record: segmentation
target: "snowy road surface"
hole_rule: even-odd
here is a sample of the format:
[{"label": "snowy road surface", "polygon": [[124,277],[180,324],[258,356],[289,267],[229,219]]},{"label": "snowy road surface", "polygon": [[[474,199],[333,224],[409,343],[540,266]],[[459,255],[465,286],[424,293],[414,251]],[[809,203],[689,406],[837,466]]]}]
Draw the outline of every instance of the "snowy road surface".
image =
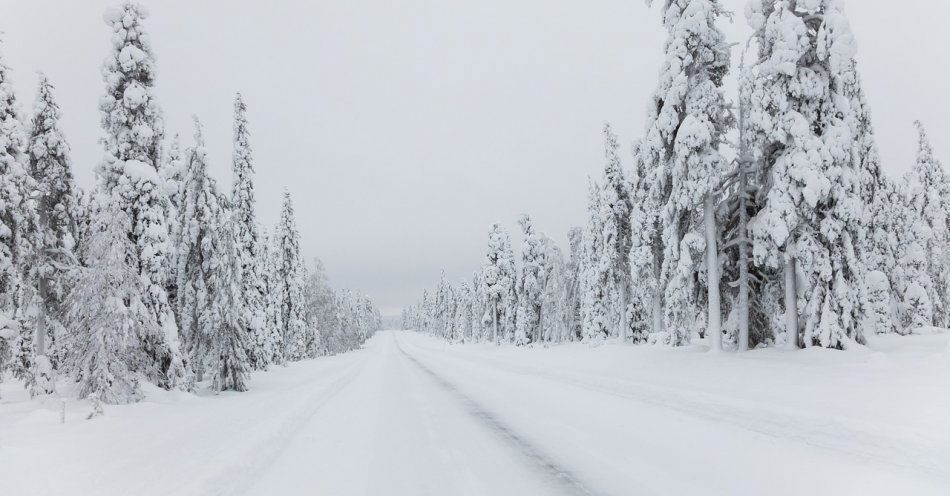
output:
[{"label": "snowy road surface", "polygon": [[[788,355],[767,349],[739,357],[614,346],[594,349],[578,345],[529,350],[478,345],[453,346],[412,332],[381,332],[357,352],[301,363],[254,376],[251,393],[198,396],[150,390],[148,402],[107,409],[106,416],[86,422],[87,404],[73,401],[67,405],[67,422],[59,425],[56,401],[37,407],[6,386],[0,405],[0,485],[6,494],[185,494],[430,495],[877,494],[950,494],[949,368],[943,355],[908,349],[899,353],[835,356],[805,351]],[[849,386],[848,399],[834,392]],[[920,338],[946,341],[946,335]]]}]

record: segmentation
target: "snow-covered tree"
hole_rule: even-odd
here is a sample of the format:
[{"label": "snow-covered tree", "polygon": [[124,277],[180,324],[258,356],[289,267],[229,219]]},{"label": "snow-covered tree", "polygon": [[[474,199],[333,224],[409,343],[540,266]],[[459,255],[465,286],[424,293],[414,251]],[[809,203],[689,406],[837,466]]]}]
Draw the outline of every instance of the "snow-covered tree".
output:
[{"label": "snow-covered tree", "polygon": [[32,119],[28,147],[29,171],[36,189],[37,226],[33,231],[34,259],[30,270],[37,285],[37,311],[35,327],[35,368],[31,392],[41,394],[52,393],[53,378],[42,371],[52,372],[53,368],[48,356],[47,337],[53,338],[52,348],[60,355],[64,353],[62,325],[58,316],[62,313],[61,304],[65,291],[63,273],[73,264],[76,225],[73,216],[76,206],[72,171],[69,156],[69,147],[59,126],[60,110],[55,100],[52,86],[44,75],[40,75],[40,81]]},{"label": "snow-covered tree", "polygon": [[263,284],[265,288],[264,313],[264,323],[267,330],[267,337],[268,363],[283,363],[283,325],[281,309],[282,294],[280,292],[280,266],[277,248],[266,232],[262,232],[260,239],[262,259],[261,275]]},{"label": "snow-covered tree", "polygon": [[237,231],[237,253],[241,262],[242,286],[240,297],[252,318],[251,325],[253,337],[249,351],[249,357],[254,368],[265,369],[269,362],[267,350],[268,330],[263,320],[264,310],[265,289],[261,280],[260,253],[260,244],[255,209],[255,199],[253,179],[254,170],[246,112],[246,106],[240,94],[236,95],[234,106],[233,182],[231,194],[232,213]]},{"label": "snow-covered tree", "polygon": [[216,245],[216,256],[211,267],[214,275],[212,290],[213,326],[209,348],[211,365],[209,369],[212,376],[211,388],[215,391],[229,390],[246,391],[249,375],[252,365],[247,353],[251,349],[250,320],[249,309],[242,300],[242,261],[238,254],[237,232],[239,228],[232,216],[235,211],[229,210],[219,224],[213,241]]},{"label": "snow-covered tree", "polygon": [[492,335],[492,341],[496,344],[513,338],[516,308],[516,276],[510,237],[500,224],[495,223],[490,227],[488,249],[485,261],[482,267],[482,272],[488,305],[488,320]]},{"label": "snow-covered tree", "polygon": [[136,267],[128,262],[136,258],[137,249],[128,237],[131,223],[125,211],[118,206],[112,198],[100,196],[98,212],[93,221],[87,242],[82,248],[89,266],[75,266],[71,272],[69,291],[64,301],[65,315],[72,343],[71,366],[79,383],[78,393],[80,398],[92,397],[95,401],[113,404],[133,402],[141,398],[136,371],[141,369],[143,360],[147,359],[140,345],[140,336],[156,334],[160,330],[154,314],[146,305],[146,287]]},{"label": "snow-covered tree", "polygon": [[627,311],[630,289],[630,252],[632,245],[631,219],[632,201],[629,181],[623,171],[618,151],[617,137],[612,131],[609,124],[605,124],[604,130],[605,148],[605,163],[603,191],[601,195],[601,208],[603,212],[603,249],[600,261],[601,270],[605,272],[606,279],[610,281],[610,293],[616,315],[611,317],[619,330],[615,333],[625,341],[629,325],[627,321]]},{"label": "snow-covered tree", "polygon": [[283,360],[298,361],[306,356],[307,329],[305,324],[302,291],[302,262],[300,254],[299,239],[293,206],[289,192],[285,191],[280,221],[276,231],[276,241],[278,266],[277,275],[277,290],[280,296],[280,308],[282,328]]},{"label": "snow-covered tree", "polygon": [[602,202],[600,187],[593,181],[589,184],[588,207],[588,225],[583,234],[583,245],[584,253],[582,269],[581,298],[581,315],[584,340],[589,341],[603,340],[608,335],[610,328],[610,283],[608,271],[603,270],[606,265],[601,263],[604,249],[604,227]]},{"label": "snow-covered tree", "polygon": [[159,324],[159,332],[142,337],[145,350],[151,358],[149,373],[161,386],[169,388],[182,384],[186,372],[179,347],[178,332],[166,289],[171,270],[171,247],[166,216],[167,193],[158,172],[161,162],[161,145],[164,131],[162,116],[153,92],[155,80],[155,63],[149,36],[144,32],[142,22],[147,16],[146,8],[129,2],[107,12],[103,18],[112,31],[112,50],[101,69],[107,92],[100,102],[101,123],[105,133],[102,140],[105,150],[104,158],[97,171],[103,193],[118,198],[119,206],[130,219],[130,238],[137,248],[136,260],[140,275],[147,285],[145,303]]},{"label": "snow-covered tree", "polygon": [[[26,171],[26,158],[24,154],[27,144],[27,137],[20,119],[19,108],[9,74],[10,70],[4,63],[0,52],[0,321],[7,322],[8,331],[15,328],[18,334],[16,338],[0,341],[0,366],[6,356],[16,359],[13,365],[16,376],[24,376],[32,368],[31,361],[32,350],[31,326],[26,325],[24,313],[26,305],[24,298],[25,285],[23,275],[26,255],[31,251],[30,238],[26,231],[36,222],[32,202],[28,201],[32,187],[30,178]],[[30,346],[27,351],[15,341]]]},{"label": "snow-covered tree", "polygon": [[[519,311],[516,315],[516,322],[515,344],[520,346],[540,341],[542,331],[540,327],[545,270],[544,249],[541,235],[535,231],[529,216],[525,214],[518,220],[524,237],[520,275],[518,282],[517,292]],[[518,315],[525,320],[517,322]]]},{"label": "snow-covered tree", "polygon": [[[717,260],[715,248],[715,225],[706,230],[712,234],[704,236],[704,223],[715,224],[714,211],[724,165],[719,149],[732,122],[721,88],[730,66],[729,46],[717,24],[724,11],[718,0],[666,0],[663,10],[663,23],[669,33],[665,47],[666,57],[648,117],[647,133],[638,151],[650,174],[651,195],[659,208],[664,250],[660,284],[664,292],[664,324],[669,344],[680,345],[688,342],[692,331],[697,330],[702,320],[700,302],[697,298],[696,273],[702,264],[702,256],[708,245],[713,255],[706,260]],[[706,324],[713,348],[718,348],[719,332],[717,307]],[[714,303],[718,302],[718,264],[713,264],[713,279]],[[704,218],[698,214],[702,211],[708,212]]]},{"label": "snow-covered tree", "polygon": [[215,295],[215,265],[219,256],[215,240],[222,214],[218,191],[214,179],[209,176],[207,170],[207,153],[200,123],[195,119],[194,145],[189,150],[180,201],[179,219],[178,258],[177,269],[178,311],[181,333],[189,359],[198,381],[203,380],[216,326],[214,301]]},{"label": "snow-covered tree", "polygon": [[472,289],[468,282],[463,281],[458,287],[455,293],[455,318],[453,341],[458,342],[470,342],[472,338]]},{"label": "snow-covered tree", "polygon": [[[923,254],[911,255],[911,259],[922,257],[927,263],[926,271],[931,275],[933,282],[928,298],[932,306],[935,325],[946,327],[950,318],[950,304],[946,298],[950,298],[950,261],[946,260],[950,251],[950,181],[940,161],[936,159],[928,136],[922,123],[916,122],[919,134],[918,152],[916,164],[906,177],[909,203],[923,224],[916,229],[921,233],[920,246],[923,250]],[[919,263],[915,260],[909,263]]]},{"label": "snow-covered tree", "polygon": [[490,326],[490,319],[486,323],[486,317],[488,314],[488,289],[485,284],[484,279],[484,275],[481,270],[477,270],[473,273],[471,287],[472,294],[471,311],[470,336],[471,340],[476,342],[485,340],[489,338]]},{"label": "snow-covered tree", "polygon": [[762,207],[750,224],[756,262],[771,267],[785,266],[786,315],[786,344],[794,348],[800,340],[804,345],[843,348],[854,342],[863,342],[861,325],[865,270],[854,245],[861,241],[863,212],[861,162],[854,141],[859,127],[845,86],[855,69],[855,43],[838,0],[789,0],[778,2],[751,2],[747,11],[759,52],[759,60],[752,67],[751,109],[744,133],[750,133],[752,159],[761,164],[762,182],[769,185]]},{"label": "snow-covered tree", "polygon": [[573,338],[573,330],[575,306],[572,299],[571,284],[569,269],[560,249],[553,240],[541,234],[540,244],[544,254],[544,272],[541,278],[544,283],[543,289],[541,294],[540,327],[542,334],[539,340],[547,342],[559,342],[568,341]]},{"label": "snow-covered tree", "polygon": [[632,312],[635,320],[646,321],[633,328],[632,339],[634,343],[646,341],[650,335],[658,337],[663,335],[663,306],[664,290],[660,282],[664,255],[657,198],[652,195],[651,171],[645,162],[644,155],[640,153],[642,142],[635,142],[633,152],[635,164],[631,187],[632,207],[630,218],[632,235],[630,254],[631,279],[636,283],[631,287]]}]

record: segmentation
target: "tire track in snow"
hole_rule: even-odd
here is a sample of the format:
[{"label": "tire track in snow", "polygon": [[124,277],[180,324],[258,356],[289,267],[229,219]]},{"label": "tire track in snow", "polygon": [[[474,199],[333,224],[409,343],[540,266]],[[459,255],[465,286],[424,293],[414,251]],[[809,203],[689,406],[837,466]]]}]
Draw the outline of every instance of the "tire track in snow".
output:
[{"label": "tire track in snow", "polygon": [[302,409],[282,420],[276,430],[265,439],[252,445],[244,451],[244,457],[237,463],[220,472],[202,484],[203,489],[200,494],[228,495],[243,494],[252,487],[252,483],[270,466],[277,460],[280,453],[295,437],[320,409],[354,380],[361,373],[372,354],[366,356],[345,367],[330,384],[309,399]]},{"label": "tire track in snow", "polygon": [[583,483],[578,476],[568,469],[563,467],[528,440],[519,434],[497,417],[489,412],[472,399],[403,349],[397,338],[393,336],[396,347],[402,355],[412,363],[441,388],[460,402],[469,413],[483,424],[498,434],[515,447],[523,455],[527,458],[562,488],[571,494],[594,496],[602,495]]},{"label": "tire track in snow", "polygon": [[[610,379],[583,373],[567,374],[522,364],[513,364],[505,361],[455,353],[451,355],[451,360],[463,360],[476,367],[484,367],[542,380],[674,411],[684,415],[728,425],[765,436],[797,441],[805,445],[833,451],[856,458],[917,471],[946,480],[950,480],[950,465],[946,464],[947,450],[941,439],[929,439],[925,433],[909,431],[902,433],[883,433],[880,426],[855,419],[832,417],[806,412],[792,411],[743,399],[723,397],[718,395],[696,391],[681,391],[666,387],[617,379]],[[418,347],[425,353],[432,353],[432,349]]]}]

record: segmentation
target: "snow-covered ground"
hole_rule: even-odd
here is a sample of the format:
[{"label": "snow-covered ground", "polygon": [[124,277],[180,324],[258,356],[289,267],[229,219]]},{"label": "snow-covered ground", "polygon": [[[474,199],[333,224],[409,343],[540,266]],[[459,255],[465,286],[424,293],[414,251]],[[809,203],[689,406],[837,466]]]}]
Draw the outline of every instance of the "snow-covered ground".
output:
[{"label": "snow-covered ground", "polygon": [[950,359],[947,334],[875,338],[867,351],[843,352],[815,349],[790,352],[759,350],[742,355],[702,353],[700,348],[674,349],[651,347],[565,345],[541,349],[448,344],[413,332],[380,332],[361,351],[291,365],[253,376],[251,392],[195,395],[149,390],[147,400],[136,405],[106,407],[106,415],[87,421],[88,403],[67,401],[65,425],[59,422],[59,400],[29,401],[15,383],[4,383],[0,405],[0,480],[5,494],[201,495],[205,494],[434,495],[598,494],[602,495],[699,494],[950,494]]}]

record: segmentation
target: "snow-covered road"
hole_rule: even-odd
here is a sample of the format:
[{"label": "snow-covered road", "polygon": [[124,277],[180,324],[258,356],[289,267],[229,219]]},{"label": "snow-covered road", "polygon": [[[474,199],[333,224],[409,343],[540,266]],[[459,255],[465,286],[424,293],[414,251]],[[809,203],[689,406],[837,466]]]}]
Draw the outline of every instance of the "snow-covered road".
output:
[{"label": "snow-covered road", "polygon": [[[576,345],[532,350],[477,345],[453,346],[413,332],[380,332],[360,351],[279,368],[254,376],[251,392],[205,397],[150,390],[148,402],[107,409],[106,416],[86,422],[84,402],[69,402],[66,424],[59,424],[55,402],[36,409],[7,388],[0,404],[0,482],[14,494],[474,495],[831,494],[950,494],[950,436],[946,427],[948,367],[939,355],[836,355],[830,362],[825,354],[754,352],[749,357],[722,357],[615,346],[594,349]],[[856,388],[847,402],[830,393],[858,379],[867,381],[888,398],[866,397]],[[835,377],[830,384],[812,384],[820,377]]]}]

